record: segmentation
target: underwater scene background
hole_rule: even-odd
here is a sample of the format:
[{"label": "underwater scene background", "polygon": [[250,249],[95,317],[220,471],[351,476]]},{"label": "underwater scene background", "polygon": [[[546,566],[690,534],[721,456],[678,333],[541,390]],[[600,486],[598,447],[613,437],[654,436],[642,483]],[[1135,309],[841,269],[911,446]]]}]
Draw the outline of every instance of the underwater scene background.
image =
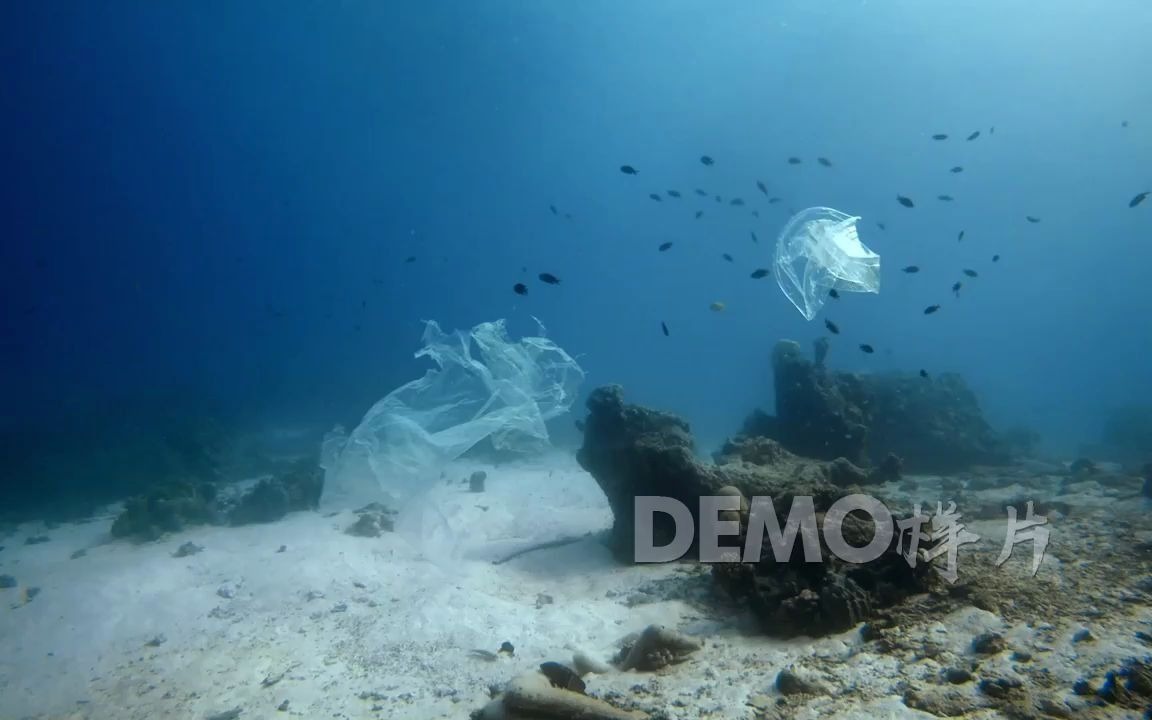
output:
[{"label": "underwater scene background", "polygon": [[[1141,717],[1152,701],[1152,521],[1152,313],[1148,277],[1152,255],[1152,7],[1143,2],[842,2],[251,2],[237,3],[22,3],[0,9],[0,233],[0,398],[0,718],[473,717],[717,718]],[[877,561],[853,565],[820,540],[821,564],[790,556],[703,563],[698,540],[675,563],[636,563],[637,496],[679,499],[700,527],[699,497],[732,497],[733,549],[758,522],[752,498],[771,495],[782,525],[796,497],[811,497],[822,528],[839,497],[878,497],[898,521],[934,516],[923,542],[961,543],[956,554],[920,558],[898,532]],[[809,266],[810,321],[785,294],[780,255],[789,221],[808,208],[832,208],[852,218],[870,286]],[[1047,552],[1002,560],[1006,522],[1043,516]],[[857,546],[880,525],[849,513],[843,532]],[[836,245],[804,234],[810,256]]]}]

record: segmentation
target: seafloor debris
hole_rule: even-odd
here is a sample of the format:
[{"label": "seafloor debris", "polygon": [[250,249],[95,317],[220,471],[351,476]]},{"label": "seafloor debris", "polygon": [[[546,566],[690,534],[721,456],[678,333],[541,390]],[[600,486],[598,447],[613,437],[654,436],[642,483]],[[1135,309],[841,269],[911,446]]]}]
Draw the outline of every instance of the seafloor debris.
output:
[{"label": "seafloor debris", "polygon": [[276,477],[261,480],[253,488],[232,503],[220,496],[217,485],[210,482],[173,482],[151,489],[147,493],[127,499],[123,510],[113,523],[110,533],[115,537],[142,540],[156,540],[166,533],[177,532],[194,525],[229,523],[233,525],[270,522],[280,519],[290,511],[316,509],[323,487],[323,475],[314,459],[298,461],[286,472]]},{"label": "seafloor debris", "polygon": [[579,718],[583,720],[646,720],[649,716],[643,712],[622,710],[604,701],[579,692],[555,686],[552,680],[542,671],[533,670],[513,679],[484,708],[474,711],[470,716],[472,720],[504,720],[508,718]]},{"label": "seafloor debris", "polygon": [[655,671],[672,664],[683,662],[689,655],[702,647],[701,641],[660,625],[650,625],[642,632],[627,639],[621,649],[617,661],[621,670]]},{"label": "seafloor debris", "polygon": [[362,537],[379,537],[385,532],[393,532],[396,512],[378,503],[371,503],[355,511],[358,516],[357,520],[345,530],[346,534]]}]

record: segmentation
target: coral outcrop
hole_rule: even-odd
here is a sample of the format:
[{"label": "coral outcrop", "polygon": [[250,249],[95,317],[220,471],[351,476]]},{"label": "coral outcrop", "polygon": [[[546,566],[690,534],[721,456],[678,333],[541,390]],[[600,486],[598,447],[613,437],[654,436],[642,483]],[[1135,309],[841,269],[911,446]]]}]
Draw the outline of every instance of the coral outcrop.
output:
[{"label": "coral outcrop", "polygon": [[[771,439],[748,436],[725,444],[713,465],[697,459],[688,423],[673,415],[625,403],[621,387],[608,385],[590,393],[584,443],[576,458],[604,490],[615,517],[609,543],[617,558],[628,563],[635,559],[635,497],[660,496],[675,498],[692,511],[694,528],[699,526],[699,501],[702,496],[739,494],[745,499],[770,496],[780,528],[785,526],[795,497],[810,498],[819,524],[823,525],[827,511],[841,498],[862,492],[861,486],[899,479],[900,461],[888,455],[877,467],[866,470],[841,457],[827,462],[798,457]],[[922,562],[910,565],[898,551],[896,533],[891,533],[892,541],[876,561],[855,565],[836,558],[822,538],[818,543],[822,562],[806,562],[800,542],[794,546],[792,556],[776,560],[767,542],[759,561],[717,563],[712,570],[717,583],[746,604],[760,620],[763,631],[777,636],[818,635],[845,630],[883,608],[927,587],[929,564]],[[858,548],[869,544],[877,528],[872,519],[849,514],[842,521],[844,540]],[[670,543],[676,530],[673,519],[663,513],[656,513],[653,543],[658,546]],[[743,548],[749,522],[748,502],[741,502],[739,546]]]},{"label": "coral outcrop", "polygon": [[908,471],[923,473],[951,473],[978,465],[1001,465],[1010,461],[1010,447],[988,426],[974,393],[959,375],[949,374],[925,377],[919,374],[895,373],[868,375],[831,371],[820,361],[808,361],[795,341],[780,341],[774,350],[772,360],[776,401],[775,416],[755,411],[744,424],[744,435],[775,438],[789,450],[804,457],[828,460],[843,458],[857,465],[870,465],[892,454],[902,458]]}]

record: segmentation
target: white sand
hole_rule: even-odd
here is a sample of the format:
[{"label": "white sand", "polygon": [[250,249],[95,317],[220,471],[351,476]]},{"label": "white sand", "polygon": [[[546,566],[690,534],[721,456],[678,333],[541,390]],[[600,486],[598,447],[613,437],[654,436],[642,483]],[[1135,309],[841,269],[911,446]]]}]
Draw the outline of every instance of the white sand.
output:
[{"label": "white sand", "polygon": [[[486,493],[473,494],[457,482],[435,488],[434,497],[468,559],[453,563],[422,560],[398,531],[373,540],[343,533],[356,516],[296,513],[274,524],[233,528],[204,526],[146,545],[108,540],[111,518],[51,529],[24,527],[0,542],[0,571],[42,591],[21,605],[22,588],[0,590],[0,718],[200,718],[238,707],[242,718],[464,718],[488,699],[488,688],[547,660],[568,662],[577,648],[607,660],[621,637],[656,622],[706,636],[709,643],[693,660],[660,675],[620,673],[589,677],[589,692],[633,694],[637,685],[672,718],[752,718],[749,697],[778,698],[773,683],[777,672],[796,660],[837,667],[837,677],[823,679],[841,690],[796,710],[796,718],[929,718],[900,703],[897,682],[939,669],[907,667],[894,658],[863,653],[856,631],[816,641],[783,642],[739,635],[734,625],[701,618],[672,591],[677,581],[707,589],[698,569],[689,565],[619,566],[593,535],[571,545],[534,552],[497,566],[491,560],[540,541],[602,531],[611,524],[610,513],[596,483],[569,458],[535,466],[489,467]],[[950,623],[957,648],[1000,620],[973,608]],[[488,661],[469,655],[472,649],[495,651],[505,639],[516,645],[516,657]],[[189,540],[205,547],[199,554],[177,559],[172,552]],[[25,547],[25,537],[49,535],[51,542]],[[464,478],[477,466],[452,468],[450,478]],[[155,648],[146,644],[160,634],[165,640]],[[71,560],[72,551],[84,548],[86,556]]]}]

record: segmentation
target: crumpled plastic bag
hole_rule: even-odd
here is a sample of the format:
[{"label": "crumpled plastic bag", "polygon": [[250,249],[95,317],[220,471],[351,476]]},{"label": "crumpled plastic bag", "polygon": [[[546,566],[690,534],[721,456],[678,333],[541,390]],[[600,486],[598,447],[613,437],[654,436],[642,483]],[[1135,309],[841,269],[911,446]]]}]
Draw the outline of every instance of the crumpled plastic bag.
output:
[{"label": "crumpled plastic bag", "polygon": [[807,320],[812,320],[824,305],[831,291],[879,293],[880,283],[880,256],[869,249],[859,239],[856,224],[860,218],[826,207],[813,207],[799,212],[790,219],[778,237],[774,262],[774,273],[782,291]]}]

